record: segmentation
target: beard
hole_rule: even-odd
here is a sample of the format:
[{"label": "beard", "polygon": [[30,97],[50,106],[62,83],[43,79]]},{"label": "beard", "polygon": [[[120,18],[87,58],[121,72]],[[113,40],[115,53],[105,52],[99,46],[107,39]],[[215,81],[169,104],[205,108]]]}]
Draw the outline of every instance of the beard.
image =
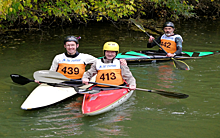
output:
[{"label": "beard", "polygon": [[169,37],[169,36],[173,35],[173,32],[165,32],[165,35]]}]

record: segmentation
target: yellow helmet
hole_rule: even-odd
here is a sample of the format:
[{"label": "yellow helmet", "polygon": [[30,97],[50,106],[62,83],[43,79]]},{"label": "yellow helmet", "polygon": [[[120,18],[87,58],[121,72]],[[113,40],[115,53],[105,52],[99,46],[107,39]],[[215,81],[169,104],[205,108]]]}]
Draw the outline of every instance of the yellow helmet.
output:
[{"label": "yellow helmet", "polygon": [[118,54],[119,50],[119,45],[115,42],[106,42],[103,47],[103,51],[107,50],[108,51],[116,51]]}]

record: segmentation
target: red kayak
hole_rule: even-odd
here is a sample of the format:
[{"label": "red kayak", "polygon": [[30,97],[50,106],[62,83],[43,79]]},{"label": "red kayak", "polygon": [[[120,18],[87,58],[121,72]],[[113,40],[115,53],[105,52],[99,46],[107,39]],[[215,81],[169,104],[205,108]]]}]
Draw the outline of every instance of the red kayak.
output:
[{"label": "red kayak", "polygon": [[91,115],[96,115],[109,111],[125,102],[126,100],[130,98],[133,93],[133,91],[130,91],[126,88],[121,88],[123,89],[106,90],[98,92],[100,93],[92,94],[85,94],[83,100],[82,108],[82,112],[83,114],[93,116]]}]

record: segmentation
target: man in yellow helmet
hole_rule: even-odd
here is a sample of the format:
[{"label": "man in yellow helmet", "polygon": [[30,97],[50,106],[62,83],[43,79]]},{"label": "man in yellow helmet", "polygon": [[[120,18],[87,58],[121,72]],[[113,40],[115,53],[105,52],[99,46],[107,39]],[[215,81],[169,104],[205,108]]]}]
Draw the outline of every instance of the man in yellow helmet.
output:
[{"label": "man in yellow helmet", "polygon": [[[96,63],[94,62],[98,59],[93,56],[88,54],[80,53],[77,50],[79,46],[79,41],[77,40],[81,38],[82,37],[68,36],[64,39],[64,47],[66,50],[66,52],[64,53],[59,54],[54,57],[52,64],[50,68],[51,71],[55,71],[60,73],[67,77],[67,78],[74,79],[81,79],[85,71],[85,69],[86,65]],[[120,61],[121,66],[122,65],[127,65],[127,64],[126,60],[122,59]],[[36,83],[39,83],[39,81],[35,80]]]},{"label": "man in yellow helmet", "polygon": [[[93,64],[89,70],[85,72],[82,78],[83,83],[88,84],[89,80],[90,79],[96,74],[97,74],[96,81],[98,83],[102,83],[114,85],[125,85],[125,81],[129,86],[130,91],[131,90],[135,90],[136,88],[136,81],[129,69],[130,68],[126,65],[121,65],[119,60],[115,58],[117,54],[119,51],[119,45],[115,42],[106,42],[103,47],[104,55],[104,57],[103,58],[98,60]],[[108,86],[101,85],[97,85],[97,87],[101,87],[100,90],[102,87],[106,87]]]}]

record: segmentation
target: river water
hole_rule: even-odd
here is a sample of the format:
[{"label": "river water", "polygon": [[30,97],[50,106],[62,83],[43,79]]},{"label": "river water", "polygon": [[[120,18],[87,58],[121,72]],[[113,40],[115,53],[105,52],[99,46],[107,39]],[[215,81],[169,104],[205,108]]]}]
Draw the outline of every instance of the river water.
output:
[{"label": "river water", "polygon": [[[204,137],[219,138],[220,134],[220,108],[219,104],[220,96],[219,76],[220,66],[220,55],[215,55],[193,60],[184,60],[190,66],[191,70],[187,71],[175,69],[172,62],[157,63],[138,65],[129,65],[130,69],[137,81],[137,88],[154,89],[184,93],[190,96],[186,99],[179,99],[169,98],[156,94],[136,90],[130,99],[122,105],[109,112],[99,115],[91,117],[81,115],[81,109],[82,95],[76,95],[56,104],[43,108],[27,111],[20,108],[21,105],[37,84],[31,83],[21,86],[12,82],[9,76],[11,74],[19,74],[28,78],[33,79],[33,73],[38,70],[50,69],[49,68],[55,55],[64,52],[63,41],[64,36],[71,35],[81,36],[79,51],[90,54],[98,57],[102,56],[102,46],[105,42],[111,40],[120,43],[120,52],[132,50],[146,50],[148,37],[142,32],[137,32],[127,29],[126,24],[121,30],[117,30],[112,24],[102,23],[98,23],[85,26],[74,26],[70,28],[60,29],[61,28],[51,29],[46,32],[35,32],[12,35],[9,42],[0,44],[0,62],[1,66],[0,77],[0,137],[8,137],[78,137],[82,138],[105,137],[149,137],[155,138],[188,137],[199,138]],[[176,24],[176,33],[181,34],[184,40],[183,47],[183,51],[216,51],[220,50],[220,21],[208,21],[182,21],[180,24]]]}]

